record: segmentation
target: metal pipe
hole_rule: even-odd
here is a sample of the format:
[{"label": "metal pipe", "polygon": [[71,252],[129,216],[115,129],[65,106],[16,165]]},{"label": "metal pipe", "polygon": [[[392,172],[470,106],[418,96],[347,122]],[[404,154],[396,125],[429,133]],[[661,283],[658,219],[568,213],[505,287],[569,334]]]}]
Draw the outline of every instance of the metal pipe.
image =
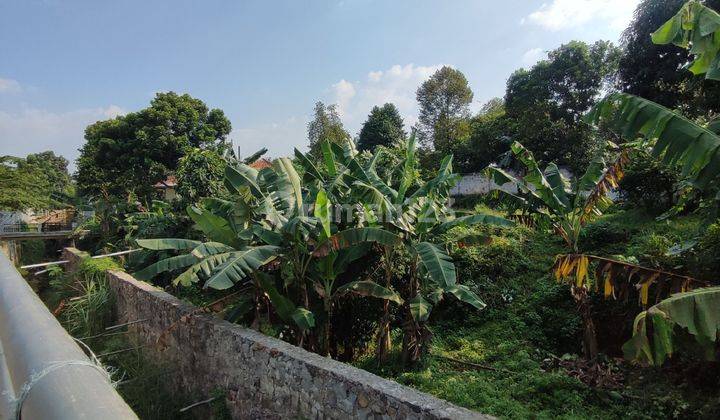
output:
[{"label": "metal pipe", "polygon": [[138,418],[109,383],[105,375],[93,367],[89,359],[48,310],[4,254],[0,252],[0,340],[5,360],[0,361],[0,371],[5,364],[7,379],[0,374],[0,385],[13,395],[19,396],[31,385],[21,409],[23,419],[101,419],[106,420]]},{"label": "metal pipe", "polygon": [[[68,260],[60,260],[58,261],[50,262],[33,264],[21,266],[22,269],[38,268],[47,266],[65,264],[69,262]],[[131,250],[120,251],[112,253],[92,256],[91,258],[96,259],[107,257],[119,256],[139,251],[142,249],[129,249]]]}]

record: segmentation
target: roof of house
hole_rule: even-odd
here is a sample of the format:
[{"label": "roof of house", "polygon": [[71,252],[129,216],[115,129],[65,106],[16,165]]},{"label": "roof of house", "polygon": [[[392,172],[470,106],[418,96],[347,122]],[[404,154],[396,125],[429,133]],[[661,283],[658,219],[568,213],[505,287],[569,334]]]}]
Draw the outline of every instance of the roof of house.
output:
[{"label": "roof of house", "polygon": [[157,182],[153,187],[163,189],[168,188],[175,188],[177,185],[177,181],[175,176],[173,175],[169,175],[165,180]]},{"label": "roof of house", "polygon": [[254,162],[249,165],[251,167],[258,170],[271,167],[272,166],[272,162],[264,158],[260,158]]}]

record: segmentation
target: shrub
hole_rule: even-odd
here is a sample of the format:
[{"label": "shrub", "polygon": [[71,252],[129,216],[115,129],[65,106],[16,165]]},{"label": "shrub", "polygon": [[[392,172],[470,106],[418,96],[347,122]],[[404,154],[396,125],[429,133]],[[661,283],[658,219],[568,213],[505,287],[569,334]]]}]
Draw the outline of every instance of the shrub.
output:
[{"label": "shrub", "polygon": [[116,262],[109,258],[96,259],[86,258],[80,264],[77,271],[73,273],[65,273],[61,275],[57,272],[52,273],[50,284],[52,297],[48,300],[59,302],[55,312],[63,325],[70,334],[76,337],[89,336],[100,332],[109,320],[111,307],[110,295],[107,285],[105,274],[107,270],[117,270],[122,269]]},{"label": "shrub", "polygon": [[679,172],[662,164],[647,154],[638,152],[632,156],[631,161],[620,184],[621,192],[626,202],[626,206],[630,208],[640,207],[651,213],[659,214],[671,208],[675,201],[675,191],[679,178]]},{"label": "shrub", "polygon": [[631,232],[627,229],[617,224],[602,220],[587,225],[580,235],[580,248],[584,250],[596,250],[605,248],[611,245],[627,242],[630,238]]}]

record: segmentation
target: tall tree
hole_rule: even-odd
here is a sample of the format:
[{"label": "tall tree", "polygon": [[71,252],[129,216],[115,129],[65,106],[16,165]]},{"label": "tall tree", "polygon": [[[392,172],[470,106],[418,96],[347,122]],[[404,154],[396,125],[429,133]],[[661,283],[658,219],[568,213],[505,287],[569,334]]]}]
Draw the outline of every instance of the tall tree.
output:
[{"label": "tall tree", "polygon": [[[720,84],[712,81],[706,81],[702,75],[694,76],[690,71],[677,71],[692,59],[688,50],[669,45],[660,45],[653,43],[650,34],[677,13],[686,0],[642,0],[637,8],[633,20],[623,34],[622,39],[623,52],[619,61],[618,76],[618,86],[619,90],[648,99],[670,108],[679,108],[687,115],[693,117],[720,112]],[[716,10],[720,10],[720,0],[709,0],[702,2]]]},{"label": "tall tree", "polygon": [[52,151],[46,151],[38,153],[29,154],[21,165],[30,165],[36,167],[47,179],[50,185],[51,193],[57,196],[66,196],[72,194],[73,187],[70,175],[68,171],[68,161],[65,157],[57,155]]},{"label": "tall tree", "polygon": [[22,158],[7,156],[0,157],[0,210],[26,210],[31,209],[38,210],[61,207],[65,205],[72,194],[72,184],[67,169],[68,162],[64,157],[55,155],[53,151],[45,151]]},{"label": "tall tree", "polygon": [[318,157],[321,155],[321,142],[326,141],[333,143],[343,144],[352,140],[350,134],[345,130],[337,110],[337,106],[334,104],[328,106],[319,101],[315,104],[313,120],[308,123],[308,136],[310,152],[313,156]]},{"label": "tall tree", "polygon": [[372,150],[379,145],[390,147],[407,136],[403,128],[403,121],[396,106],[391,103],[386,103],[382,107],[374,106],[370,113],[360,132],[357,146],[359,151]]},{"label": "tall tree", "polygon": [[186,94],[180,95],[173,92],[157,94],[148,108],[113,119],[95,123],[87,127],[85,134],[86,142],[78,159],[77,183],[81,194],[94,195],[102,191],[115,196],[123,196],[130,192],[147,197],[151,192],[154,184],[176,170],[180,158],[193,148],[212,149],[224,149],[226,137],[231,132],[231,125],[221,109],[209,110],[205,103]]},{"label": "tall tree", "polygon": [[206,197],[223,198],[229,194],[223,183],[226,162],[215,150],[205,150],[194,148],[180,159],[176,173],[177,181],[177,192],[183,201],[190,203],[195,203]]},{"label": "tall tree", "polygon": [[469,106],[473,98],[473,94],[463,73],[445,65],[420,86],[416,92],[416,96],[420,109],[418,124],[418,135],[421,143],[426,147],[432,146],[437,150],[444,153],[451,150],[455,142],[465,140],[469,133]]},{"label": "tall tree", "polygon": [[480,112],[470,120],[470,138],[458,148],[453,151],[457,166],[461,173],[479,172],[489,164],[497,161],[499,155],[508,149],[510,142],[510,137],[506,134],[511,131],[512,120],[507,118],[504,103],[501,98],[494,98],[483,105]]},{"label": "tall tree", "polygon": [[603,140],[595,136],[589,127],[581,123],[581,118],[595,103],[600,93],[611,85],[620,50],[608,41],[599,41],[591,45],[578,41],[573,41],[550,52],[547,60],[540,61],[529,70],[522,69],[515,72],[508,80],[505,98],[506,115],[514,121],[511,136],[522,142],[539,157],[543,160],[569,166],[579,172],[600,149]]}]

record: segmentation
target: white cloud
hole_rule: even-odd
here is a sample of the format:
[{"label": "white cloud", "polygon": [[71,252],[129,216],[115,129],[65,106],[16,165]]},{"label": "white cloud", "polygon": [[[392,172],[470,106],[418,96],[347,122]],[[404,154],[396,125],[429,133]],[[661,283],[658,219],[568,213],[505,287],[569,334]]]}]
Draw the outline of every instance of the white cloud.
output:
[{"label": "white cloud", "polygon": [[[406,129],[410,128],[417,120],[418,111],[415,96],[416,89],[436,71],[441,68],[442,64],[431,66],[396,65],[384,70],[370,71],[363,81],[350,81],[343,79],[329,86],[326,97],[322,100],[327,104],[337,104],[345,127],[352,135],[356,135],[373,106],[391,102],[397,106],[404,120]],[[294,116],[282,121],[247,127],[235,127],[230,136],[236,146],[241,146],[241,155],[248,155],[264,147],[269,148],[268,157],[292,156],[294,147],[307,151],[307,124],[311,117],[309,106],[307,115]]]},{"label": "white cloud", "polygon": [[639,0],[552,0],[552,4],[544,3],[540,8],[521,20],[521,24],[533,23],[550,30],[555,31],[582,26],[591,21],[599,20],[609,23],[612,29],[621,30],[626,27],[631,19]]},{"label": "white cloud", "polygon": [[0,93],[14,93],[22,91],[22,87],[18,81],[11,79],[0,78]]},{"label": "white cloud", "polygon": [[541,48],[532,48],[524,53],[522,57],[522,62],[523,66],[529,67],[533,65],[542,59],[546,57],[546,52]]},{"label": "white cloud", "polygon": [[342,117],[345,113],[345,110],[356,93],[356,91],[352,83],[348,82],[344,78],[337,83],[332,86],[334,93],[336,102],[338,106],[338,112]]},{"label": "white cloud", "polygon": [[16,112],[8,112],[0,111],[0,149],[3,153],[18,156],[22,156],[47,150],[52,150],[68,159],[71,163],[71,170],[74,170],[74,160],[79,154],[78,149],[84,144],[84,131],[87,126],[99,120],[111,118],[127,113],[121,107],[113,105],[104,108],[82,109],[63,112],[53,112],[41,109],[31,108],[26,108]]},{"label": "white cloud", "polygon": [[404,120],[407,130],[417,121],[418,111],[415,95],[417,88],[443,65],[419,66],[413,64],[395,65],[386,70],[369,71],[366,80],[350,83],[343,79],[332,86],[333,97],[328,100],[333,103],[338,103],[345,126],[352,135],[356,135],[372,108],[390,102],[397,106]]}]

